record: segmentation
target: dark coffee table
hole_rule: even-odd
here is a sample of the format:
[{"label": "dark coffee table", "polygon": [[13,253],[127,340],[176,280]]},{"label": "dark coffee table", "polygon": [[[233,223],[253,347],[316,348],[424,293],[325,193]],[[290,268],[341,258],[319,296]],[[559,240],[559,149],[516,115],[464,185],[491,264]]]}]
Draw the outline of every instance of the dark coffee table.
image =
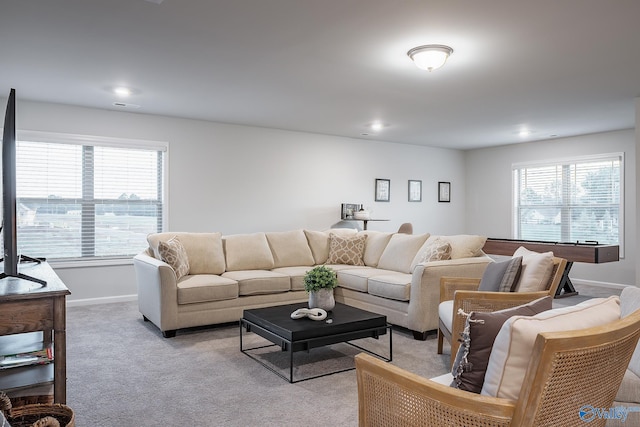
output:
[{"label": "dark coffee table", "polygon": [[[295,380],[293,376],[294,362],[293,353],[339,343],[346,343],[386,361],[392,361],[392,326],[386,322],[386,316],[381,315],[338,303],[325,320],[321,321],[315,321],[308,318],[291,319],[290,314],[297,309],[306,307],[304,303],[294,304],[244,310],[243,317],[240,321],[240,351],[247,355],[278,375],[291,383],[312,379],[354,369],[354,367],[347,368]],[[288,378],[249,352],[250,351],[273,346],[279,346],[282,352],[288,352],[289,360],[289,374]],[[385,335],[389,331],[389,358],[359,346],[348,341],[366,338],[373,338],[378,339],[381,335]],[[252,332],[268,340],[273,344],[245,349],[243,345],[243,328],[248,332]]]}]

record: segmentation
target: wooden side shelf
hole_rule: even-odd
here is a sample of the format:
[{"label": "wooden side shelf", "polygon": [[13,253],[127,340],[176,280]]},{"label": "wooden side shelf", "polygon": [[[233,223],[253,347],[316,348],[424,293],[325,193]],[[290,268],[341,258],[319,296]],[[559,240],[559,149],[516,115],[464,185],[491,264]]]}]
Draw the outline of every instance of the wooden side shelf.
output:
[{"label": "wooden side shelf", "polygon": [[42,390],[42,386],[53,385],[54,403],[66,403],[66,295],[71,293],[47,263],[20,265],[20,272],[47,281],[46,286],[22,279],[13,277],[0,279],[0,354],[5,355],[15,354],[39,350],[53,344],[53,362],[43,365],[37,364],[0,370],[0,388],[10,396],[15,392],[24,395],[28,389]]}]

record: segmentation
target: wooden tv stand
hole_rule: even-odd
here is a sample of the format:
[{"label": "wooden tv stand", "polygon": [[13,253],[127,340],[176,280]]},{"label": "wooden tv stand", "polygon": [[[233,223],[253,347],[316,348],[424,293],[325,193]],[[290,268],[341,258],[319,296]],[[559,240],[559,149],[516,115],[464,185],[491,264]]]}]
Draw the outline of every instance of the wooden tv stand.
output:
[{"label": "wooden tv stand", "polygon": [[[33,351],[32,332],[42,332],[41,347],[53,344],[53,375],[47,375],[49,365],[36,365],[21,367],[14,367],[0,370],[0,389],[11,395],[12,390],[22,390],[53,382],[54,403],[66,403],[66,295],[70,294],[69,290],[46,262],[24,264],[19,265],[20,272],[47,282],[45,286],[31,281],[13,277],[6,277],[0,280],[0,353],[7,351],[11,354],[26,351]],[[25,339],[24,348],[21,337],[30,337]]]}]

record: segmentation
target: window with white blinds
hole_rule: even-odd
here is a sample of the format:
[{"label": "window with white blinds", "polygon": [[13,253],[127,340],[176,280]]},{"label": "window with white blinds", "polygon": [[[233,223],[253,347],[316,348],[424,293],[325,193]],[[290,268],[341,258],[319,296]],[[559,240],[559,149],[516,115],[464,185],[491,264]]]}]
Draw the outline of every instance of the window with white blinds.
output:
[{"label": "window with white blinds", "polygon": [[45,257],[50,260],[75,260],[128,258],[146,248],[147,233],[162,231],[164,219],[164,179],[166,144],[104,138],[27,133],[18,134],[16,176],[18,225],[17,230],[19,253],[33,257]]},{"label": "window with white blinds", "polygon": [[513,165],[514,210],[514,234],[516,239],[562,242],[597,242],[601,244],[619,244],[622,253],[623,219],[623,153],[616,153],[597,156],[569,159],[532,164]]}]

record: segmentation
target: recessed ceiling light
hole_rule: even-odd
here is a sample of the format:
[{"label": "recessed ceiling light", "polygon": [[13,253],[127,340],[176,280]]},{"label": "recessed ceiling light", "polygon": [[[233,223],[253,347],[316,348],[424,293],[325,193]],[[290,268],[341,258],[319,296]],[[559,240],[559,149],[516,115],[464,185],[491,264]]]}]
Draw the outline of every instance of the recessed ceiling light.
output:
[{"label": "recessed ceiling light", "polygon": [[383,123],[379,122],[375,122],[370,125],[371,130],[376,131],[376,132],[382,130],[384,127]]},{"label": "recessed ceiling light", "polygon": [[119,96],[124,97],[130,96],[132,92],[131,89],[130,89],[126,87],[115,87],[113,90],[114,93]]}]

